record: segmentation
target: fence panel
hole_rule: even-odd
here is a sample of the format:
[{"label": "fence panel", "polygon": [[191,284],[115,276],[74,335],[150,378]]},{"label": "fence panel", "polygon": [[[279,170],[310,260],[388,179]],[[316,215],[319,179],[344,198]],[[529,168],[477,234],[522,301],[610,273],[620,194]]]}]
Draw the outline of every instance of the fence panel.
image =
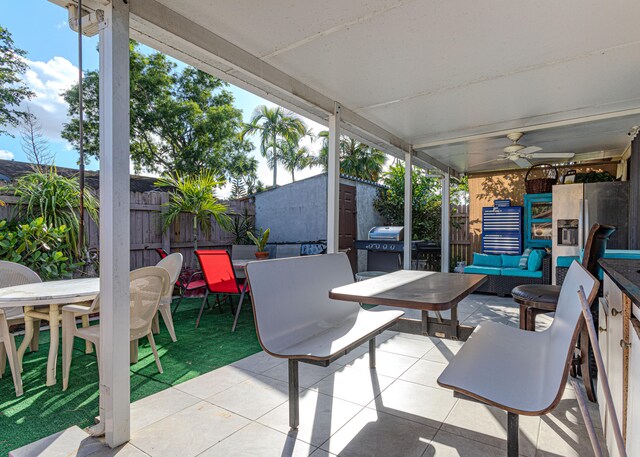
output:
[{"label": "fence panel", "polygon": [[471,262],[471,245],[469,219],[469,204],[465,205],[452,205],[451,212],[451,217],[452,221],[450,231],[450,239],[452,266],[460,261],[464,261],[469,265]]},{"label": "fence panel", "polygon": [[[164,229],[162,221],[163,203],[168,201],[168,194],[164,192],[153,192],[141,193],[131,192],[130,197],[130,269],[135,269],[156,264],[160,260],[155,248],[162,248],[171,252],[181,252],[185,258],[185,265],[189,265],[193,258],[193,218],[187,214],[181,214],[169,229]],[[212,248],[229,249],[233,241],[233,235],[223,230],[212,218],[210,231],[198,230],[198,245],[202,248]],[[85,214],[85,234],[90,249],[99,249],[99,226]],[[16,217],[16,206],[17,198],[12,196],[0,196],[0,200],[4,201],[6,205],[0,207],[0,219],[6,219],[10,220]],[[246,209],[248,216],[255,216],[255,205],[247,200],[226,202],[231,213],[243,215]]]}]

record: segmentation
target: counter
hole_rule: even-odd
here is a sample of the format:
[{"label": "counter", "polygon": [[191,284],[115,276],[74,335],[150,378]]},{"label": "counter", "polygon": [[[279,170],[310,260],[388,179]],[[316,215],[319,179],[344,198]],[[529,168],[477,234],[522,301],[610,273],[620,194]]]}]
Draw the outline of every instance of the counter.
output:
[{"label": "counter", "polygon": [[600,259],[599,263],[602,268],[611,279],[630,299],[634,306],[633,313],[636,318],[640,319],[640,260],[626,259]]}]

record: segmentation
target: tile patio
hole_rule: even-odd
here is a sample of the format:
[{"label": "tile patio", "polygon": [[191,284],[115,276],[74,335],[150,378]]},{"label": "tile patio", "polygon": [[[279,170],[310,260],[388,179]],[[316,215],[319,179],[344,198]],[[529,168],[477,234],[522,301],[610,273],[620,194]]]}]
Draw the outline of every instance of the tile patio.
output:
[{"label": "tile patio", "polygon": [[[14,457],[31,455],[66,456],[232,456],[359,456],[474,457],[506,455],[506,415],[503,411],[477,403],[453,397],[451,392],[437,386],[436,378],[463,343],[387,331],[378,338],[377,370],[369,370],[366,346],[359,348],[328,368],[300,364],[301,398],[300,428],[294,432],[289,431],[286,362],[260,353],[161,392],[132,404],[132,435],[130,443],[120,449],[110,450],[78,428],[74,427],[10,454]],[[559,407],[550,415],[543,417],[520,417],[520,450],[522,456],[591,456],[592,452],[575,397],[575,392],[568,386]],[[474,325],[486,318],[517,326],[518,310],[510,299],[473,294],[461,304],[461,315],[466,323]],[[542,329],[552,318],[540,317]]]}]

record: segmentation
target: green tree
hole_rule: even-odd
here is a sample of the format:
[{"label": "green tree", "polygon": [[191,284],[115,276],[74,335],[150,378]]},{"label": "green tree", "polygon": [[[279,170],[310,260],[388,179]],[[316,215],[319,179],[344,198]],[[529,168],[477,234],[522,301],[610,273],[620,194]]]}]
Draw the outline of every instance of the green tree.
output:
[{"label": "green tree", "polygon": [[24,59],[26,52],[16,47],[15,46],[10,33],[6,28],[0,26],[0,134],[6,134],[13,136],[3,128],[10,127],[17,127],[21,121],[26,119],[27,113],[18,108],[21,102],[31,99],[35,95],[22,80],[21,77],[26,71],[28,67]]},{"label": "green tree", "polygon": [[230,197],[233,199],[245,198],[249,193],[250,183],[257,181],[258,160],[253,157],[249,156],[247,151],[243,150],[237,150],[228,157],[227,171],[229,180],[231,184],[231,192]]},{"label": "green tree", "polygon": [[[204,169],[219,170],[218,179],[223,177],[227,163],[226,155],[236,147],[238,134],[242,126],[242,112],[233,106],[234,96],[224,88],[228,85],[221,80],[189,66],[177,71],[175,63],[159,52],[147,55],[139,51],[136,42],[130,42],[130,132],[131,138],[130,147],[131,157],[136,171],[160,172],[171,170],[183,174],[192,174]],[[85,113],[85,149],[87,157],[99,157],[98,71],[90,71],[85,74],[83,86]],[[69,106],[68,113],[71,121],[63,126],[62,136],[78,148],[78,89],[77,84],[62,94]]]},{"label": "green tree", "polygon": [[225,204],[221,203],[216,196],[216,189],[224,183],[217,178],[217,173],[207,170],[202,170],[198,173],[190,176],[177,172],[161,176],[155,184],[160,187],[165,187],[169,189],[169,201],[163,205],[168,209],[163,215],[165,229],[171,226],[181,213],[191,214],[193,218],[193,234],[194,250],[198,250],[198,228],[207,231],[211,228],[211,217],[224,228],[230,228],[230,220],[227,214],[228,208]]},{"label": "green tree", "polygon": [[[380,178],[386,162],[386,157],[385,153],[346,136],[341,136],[340,141],[340,171],[345,174],[359,178],[377,182]],[[318,154],[314,161],[316,165],[322,166],[325,171],[327,170],[329,142],[329,131],[322,131],[317,135],[322,141],[322,145]]]},{"label": "green tree", "polygon": [[[442,187],[440,178],[428,176],[424,170],[414,167],[412,171],[412,236],[414,240],[422,240],[439,241],[441,237],[441,221]],[[405,168],[403,163],[396,163],[390,167],[388,171],[384,173],[382,181],[385,187],[379,190],[374,206],[384,219],[386,224],[393,225],[404,225],[404,196]],[[455,204],[467,200],[468,185],[466,178],[457,179],[451,178],[451,201]]]},{"label": "green tree", "polygon": [[246,135],[258,135],[260,139],[260,151],[263,157],[267,158],[268,165],[273,171],[273,187],[277,186],[277,166],[282,154],[281,146],[286,142],[294,138],[299,138],[304,135],[308,130],[304,122],[292,113],[287,111],[280,107],[271,108],[261,105],[256,108],[251,118],[249,123],[245,124],[241,134],[243,139]]}]

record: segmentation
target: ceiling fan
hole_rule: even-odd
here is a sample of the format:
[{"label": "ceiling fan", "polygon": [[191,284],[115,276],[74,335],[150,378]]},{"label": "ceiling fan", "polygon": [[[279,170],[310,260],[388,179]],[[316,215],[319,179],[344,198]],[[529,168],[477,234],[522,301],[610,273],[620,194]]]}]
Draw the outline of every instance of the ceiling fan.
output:
[{"label": "ceiling fan", "polygon": [[532,164],[528,159],[544,160],[551,159],[569,159],[574,157],[575,153],[541,153],[542,148],[537,146],[526,146],[517,142],[522,138],[523,133],[517,132],[507,133],[507,137],[512,143],[504,148],[503,149],[504,154],[498,156],[498,160],[510,160],[512,161],[522,168],[530,167]]}]

